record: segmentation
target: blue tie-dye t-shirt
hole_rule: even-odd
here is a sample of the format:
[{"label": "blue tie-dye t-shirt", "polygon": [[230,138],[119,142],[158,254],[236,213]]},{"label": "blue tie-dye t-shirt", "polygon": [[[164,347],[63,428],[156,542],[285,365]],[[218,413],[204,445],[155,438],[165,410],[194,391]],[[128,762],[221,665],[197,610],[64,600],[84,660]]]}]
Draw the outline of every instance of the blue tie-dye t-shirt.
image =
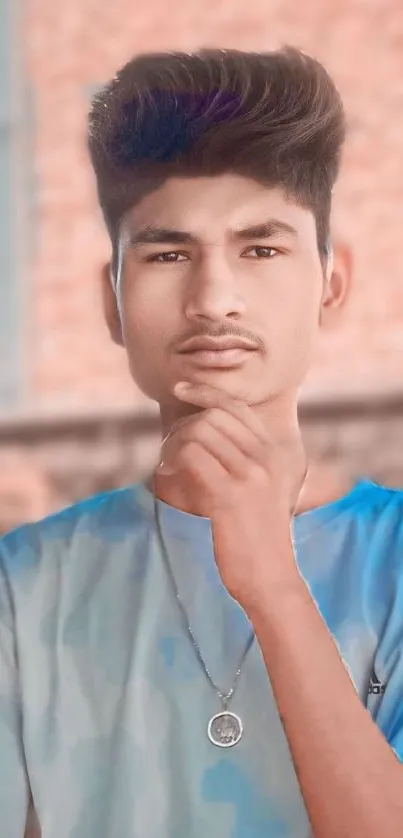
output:
[{"label": "blue tie-dye t-shirt", "polygon": [[[206,729],[211,716],[220,710],[219,700],[204,674],[188,636],[159,547],[153,515],[153,496],[144,483],[84,501],[43,521],[19,528],[1,540],[0,613],[0,833],[3,838],[22,838],[30,789],[44,838],[232,838],[309,838],[312,834],[287,741],[258,644],[254,643],[247,657],[230,708],[243,719],[244,735],[237,747],[222,749],[209,742]],[[344,658],[358,694],[399,758],[403,759],[403,493],[362,480],[345,498],[295,517],[293,528],[298,566]],[[242,609],[226,592],[215,564],[210,520],[187,514],[159,501],[161,523],[179,590],[207,666],[216,685],[229,690],[251,625]]]}]

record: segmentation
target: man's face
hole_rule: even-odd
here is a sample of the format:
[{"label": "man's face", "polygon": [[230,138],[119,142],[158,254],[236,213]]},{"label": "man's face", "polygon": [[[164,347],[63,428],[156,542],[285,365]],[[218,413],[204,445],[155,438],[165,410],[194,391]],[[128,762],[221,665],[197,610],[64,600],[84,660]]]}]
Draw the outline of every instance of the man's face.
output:
[{"label": "man's face", "polygon": [[[178,404],[172,388],[179,380],[188,379],[212,384],[254,406],[295,396],[312,360],[325,282],[317,245],[315,220],[312,212],[287,199],[280,188],[268,188],[240,175],[227,175],[199,178],[171,178],[160,188],[147,196],[127,215],[121,233],[121,270],[118,286],[122,333],[133,377],[142,391],[168,409]],[[221,354],[184,351],[191,338],[207,336],[245,339],[251,348]]]}]

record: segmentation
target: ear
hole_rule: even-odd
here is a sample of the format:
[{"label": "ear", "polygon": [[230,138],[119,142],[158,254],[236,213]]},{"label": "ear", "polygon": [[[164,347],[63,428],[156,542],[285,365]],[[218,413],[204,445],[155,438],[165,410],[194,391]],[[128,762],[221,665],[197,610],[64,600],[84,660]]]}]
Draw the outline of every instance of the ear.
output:
[{"label": "ear", "polygon": [[347,301],[351,283],[353,268],[353,262],[351,250],[347,244],[339,241],[334,243],[333,252],[333,263],[324,279],[324,283],[322,299],[320,311],[320,325],[326,328],[330,328],[334,325],[341,311],[344,307]]},{"label": "ear", "polygon": [[113,283],[110,262],[103,266],[101,273],[102,287],[102,295],[104,316],[107,324],[110,335],[114,343],[120,346],[124,346],[120,316],[118,309],[116,295]]}]

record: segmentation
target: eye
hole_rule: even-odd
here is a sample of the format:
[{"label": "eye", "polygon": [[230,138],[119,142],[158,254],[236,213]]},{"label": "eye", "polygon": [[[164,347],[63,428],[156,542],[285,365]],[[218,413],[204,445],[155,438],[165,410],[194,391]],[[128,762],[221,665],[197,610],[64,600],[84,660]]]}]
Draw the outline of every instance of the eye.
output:
[{"label": "eye", "polygon": [[255,251],[257,258],[261,258],[265,259],[272,258],[278,252],[275,248],[268,246],[254,246],[250,248],[245,252],[247,253],[251,251]]},{"label": "eye", "polygon": [[176,251],[171,251],[169,252],[164,252],[156,254],[149,256],[144,260],[147,262],[158,263],[163,264],[176,263],[181,260],[176,257],[185,257],[185,254],[182,254]]}]

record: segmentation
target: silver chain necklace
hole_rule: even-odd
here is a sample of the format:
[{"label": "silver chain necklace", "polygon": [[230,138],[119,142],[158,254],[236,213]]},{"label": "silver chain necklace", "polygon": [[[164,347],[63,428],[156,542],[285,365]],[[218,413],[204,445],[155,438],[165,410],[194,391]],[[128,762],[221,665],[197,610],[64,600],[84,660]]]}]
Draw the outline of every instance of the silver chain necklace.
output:
[{"label": "silver chain necklace", "polygon": [[157,532],[164,560],[179,607],[190,639],[197,657],[207,679],[219,698],[223,709],[211,718],[207,727],[207,734],[211,743],[219,747],[227,748],[236,745],[241,739],[243,732],[243,724],[241,718],[236,714],[228,710],[228,704],[235,692],[245,659],[251,647],[255,637],[254,631],[252,631],[240,660],[231,689],[226,693],[219,689],[214,682],[201,654],[200,648],[196,640],[188,618],[186,610],[181,600],[162,533],[156,494],[154,490],[154,510]]}]

